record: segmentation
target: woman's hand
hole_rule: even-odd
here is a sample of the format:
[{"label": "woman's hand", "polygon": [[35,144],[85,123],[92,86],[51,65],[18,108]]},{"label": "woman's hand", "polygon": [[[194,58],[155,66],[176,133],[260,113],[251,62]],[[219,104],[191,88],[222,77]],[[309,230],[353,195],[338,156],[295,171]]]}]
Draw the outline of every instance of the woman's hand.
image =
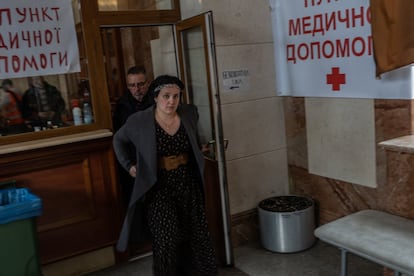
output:
[{"label": "woman's hand", "polygon": [[209,144],[202,144],[201,146],[201,150],[204,155],[205,155],[209,154],[210,150]]},{"label": "woman's hand", "polygon": [[136,176],[136,165],[132,165],[129,170],[129,174],[133,177],[135,178]]}]

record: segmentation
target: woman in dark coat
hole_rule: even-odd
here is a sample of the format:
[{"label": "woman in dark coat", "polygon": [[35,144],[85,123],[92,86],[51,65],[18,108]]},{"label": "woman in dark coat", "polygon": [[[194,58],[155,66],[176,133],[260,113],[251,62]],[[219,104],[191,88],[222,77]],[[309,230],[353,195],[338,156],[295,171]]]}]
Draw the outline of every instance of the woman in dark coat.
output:
[{"label": "woman in dark coat", "polygon": [[[135,178],[135,182],[128,210],[117,246],[118,250],[125,251],[130,236],[138,233],[130,233],[131,225],[139,224],[139,234],[145,235],[147,227],[153,246],[153,267],[154,275],[217,275],[216,259],[207,226],[204,205],[204,183],[203,179],[204,165],[204,160],[197,141],[197,125],[198,115],[196,107],[192,105],[180,104],[181,91],[184,87],[183,83],[176,77],[165,75],[155,79],[151,85],[150,90],[153,94],[156,103],[154,107],[130,116],[126,123],[114,136],[114,149],[120,164]],[[130,159],[128,150],[131,143],[135,146],[136,163]]]}]

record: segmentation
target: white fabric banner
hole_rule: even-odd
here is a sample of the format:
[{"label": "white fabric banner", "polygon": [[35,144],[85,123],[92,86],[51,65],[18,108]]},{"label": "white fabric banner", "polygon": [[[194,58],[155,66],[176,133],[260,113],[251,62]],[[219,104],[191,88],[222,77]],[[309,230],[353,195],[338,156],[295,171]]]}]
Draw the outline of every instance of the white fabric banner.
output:
[{"label": "white fabric banner", "polygon": [[73,14],[71,0],[38,0],[34,1],[20,0],[0,0],[0,75],[1,79],[34,76],[39,75],[62,74],[80,71],[79,56],[78,46]]},{"label": "white fabric banner", "polygon": [[369,0],[350,1],[346,0],[270,0],[273,30],[277,93],[281,96],[334,97],[351,98],[413,99],[413,86],[412,82],[414,71],[412,66],[405,67],[382,75],[381,79],[375,78],[375,67],[371,31]]}]

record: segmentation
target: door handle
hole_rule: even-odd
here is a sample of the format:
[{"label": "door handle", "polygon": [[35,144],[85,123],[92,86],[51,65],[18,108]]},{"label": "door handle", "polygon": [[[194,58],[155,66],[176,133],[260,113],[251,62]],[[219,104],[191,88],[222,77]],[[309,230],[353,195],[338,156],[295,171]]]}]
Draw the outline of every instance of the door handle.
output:
[{"label": "door handle", "polygon": [[[229,142],[229,140],[227,139],[223,139],[223,141],[224,149],[226,150],[228,146]],[[216,144],[216,140],[211,140],[207,142],[207,146],[214,145]]]},{"label": "door handle", "polygon": [[229,143],[229,140],[227,139],[223,139],[224,143],[224,148],[226,151]]}]

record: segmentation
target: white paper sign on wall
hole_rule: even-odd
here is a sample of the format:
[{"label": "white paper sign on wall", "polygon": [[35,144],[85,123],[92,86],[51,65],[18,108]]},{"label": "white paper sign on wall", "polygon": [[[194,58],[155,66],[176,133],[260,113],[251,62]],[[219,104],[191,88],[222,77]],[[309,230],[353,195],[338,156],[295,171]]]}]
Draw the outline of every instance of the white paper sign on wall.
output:
[{"label": "white paper sign on wall", "polygon": [[250,88],[250,77],[248,69],[236,69],[234,70],[225,70],[222,72],[223,86],[226,91],[248,91]]}]

